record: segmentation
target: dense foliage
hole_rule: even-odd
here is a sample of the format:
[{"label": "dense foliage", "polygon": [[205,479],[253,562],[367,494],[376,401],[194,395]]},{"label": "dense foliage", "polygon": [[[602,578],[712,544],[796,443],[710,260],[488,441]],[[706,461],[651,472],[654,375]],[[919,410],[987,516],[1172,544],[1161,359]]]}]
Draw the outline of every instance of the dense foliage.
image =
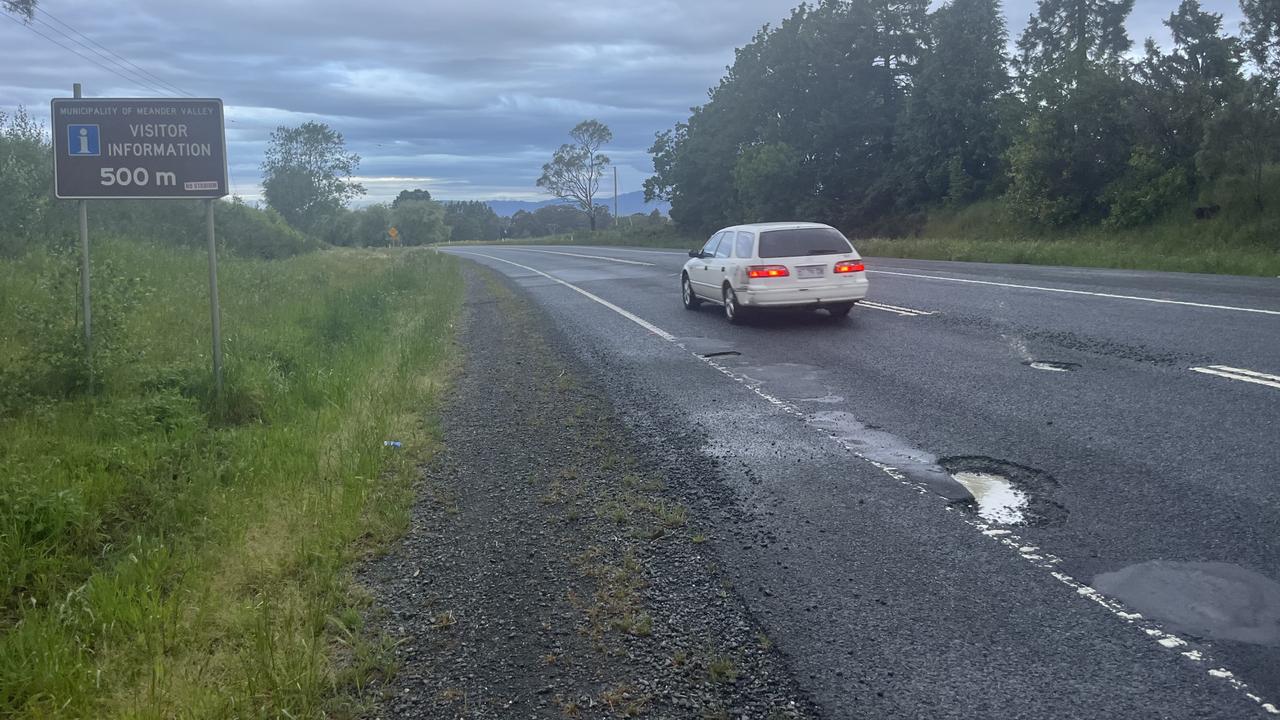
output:
[{"label": "dense foliage", "polygon": [[1137,54],[1123,26],[1134,0],[1041,0],[1011,56],[999,0],[953,0],[930,12],[927,0],[829,0],[799,7],[776,27],[765,26],[737,55],[726,75],[687,121],[658,134],[651,150],[656,174],[646,182],[646,199],[669,199],[673,220],[693,231],[736,222],[803,218],[829,221],[856,235],[918,233],[933,213],[996,202],[1007,220],[1032,233],[1090,226],[1126,229],[1175,214],[1192,222],[1216,202],[1209,191],[1227,176],[1249,178],[1256,206],[1264,205],[1264,169],[1280,157],[1280,49],[1280,4],[1269,0],[1240,0],[1246,19],[1241,38],[1224,32],[1221,15],[1204,11],[1196,0],[1183,0],[1165,21],[1173,40],[1167,51],[1149,40]]}]

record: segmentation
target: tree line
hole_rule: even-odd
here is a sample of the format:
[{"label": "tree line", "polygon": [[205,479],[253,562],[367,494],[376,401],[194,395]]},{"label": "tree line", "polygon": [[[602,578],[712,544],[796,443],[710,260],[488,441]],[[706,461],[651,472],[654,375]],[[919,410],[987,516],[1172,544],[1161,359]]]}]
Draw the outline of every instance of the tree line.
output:
[{"label": "tree line", "polygon": [[1264,175],[1280,154],[1280,1],[1240,0],[1245,19],[1240,36],[1225,31],[1220,14],[1205,11],[1196,0],[1183,0],[1164,21],[1173,39],[1167,50],[1149,39],[1137,55],[1124,27],[1134,0],[1041,0],[1011,54],[999,0],[952,0],[931,13],[929,0],[827,0],[799,6],[776,27],[765,26],[736,54],[734,64],[688,120],[658,134],[650,150],[656,174],[645,183],[646,200],[669,199],[673,221],[701,231],[737,222],[773,219],[821,219],[858,235],[915,233],[932,212],[990,200],[1025,228],[1042,231],[1093,225],[1117,228],[1138,226],[1175,213],[1192,217],[1210,187],[1223,176],[1243,177],[1255,207],[1265,205]]}]

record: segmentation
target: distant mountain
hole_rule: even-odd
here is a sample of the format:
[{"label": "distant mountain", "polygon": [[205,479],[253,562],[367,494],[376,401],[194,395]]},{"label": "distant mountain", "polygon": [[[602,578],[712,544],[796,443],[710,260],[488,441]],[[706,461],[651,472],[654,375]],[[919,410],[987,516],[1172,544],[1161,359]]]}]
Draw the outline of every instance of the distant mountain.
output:
[{"label": "distant mountain", "polygon": [[[638,212],[647,214],[656,209],[665,215],[669,213],[670,204],[664,201],[649,203],[644,203],[643,190],[620,194],[618,198],[619,208],[619,214],[624,216],[633,214]],[[521,210],[532,212],[542,207],[565,203],[558,199],[550,199],[545,201],[490,200],[485,202],[498,216],[509,217]],[[597,200],[597,204],[604,205],[613,211],[613,195],[601,195]]]}]

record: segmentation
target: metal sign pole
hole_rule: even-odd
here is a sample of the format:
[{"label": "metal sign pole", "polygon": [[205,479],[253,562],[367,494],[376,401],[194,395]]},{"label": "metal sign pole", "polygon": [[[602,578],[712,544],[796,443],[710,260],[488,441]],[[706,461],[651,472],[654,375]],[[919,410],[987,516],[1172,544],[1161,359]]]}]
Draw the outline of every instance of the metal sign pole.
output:
[{"label": "metal sign pole", "polygon": [[[90,292],[90,255],[88,238],[87,201],[81,198],[78,203],[79,238],[81,255],[81,266],[80,270],[81,278],[83,330],[85,346],[86,361],[90,375],[90,391],[93,385],[92,332]],[[75,98],[82,98],[82,88],[80,83],[73,83],[73,94]]]},{"label": "metal sign pole", "polygon": [[218,291],[216,248],[214,199],[206,199],[206,218],[209,264],[210,304],[212,335],[212,353],[216,395],[217,400],[220,405],[223,395],[222,350],[221,341],[220,306]]}]

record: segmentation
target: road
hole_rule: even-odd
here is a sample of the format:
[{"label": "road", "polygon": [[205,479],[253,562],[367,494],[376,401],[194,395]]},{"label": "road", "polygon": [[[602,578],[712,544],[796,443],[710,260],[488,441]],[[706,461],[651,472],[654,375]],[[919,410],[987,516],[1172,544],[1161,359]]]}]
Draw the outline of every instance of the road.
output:
[{"label": "road", "polygon": [[[591,365],[618,409],[686,489],[726,487],[731,504],[712,531],[715,553],[809,695],[829,717],[1277,717],[1280,698],[1280,374],[1280,280],[1273,279],[870,258],[870,302],[839,323],[819,313],[782,313],[730,327],[713,305],[686,312],[677,298],[684,253],[625,248],[468,246],[445,249],[510,277]],[[972,504],[951,475],[1008,483]]]}]

